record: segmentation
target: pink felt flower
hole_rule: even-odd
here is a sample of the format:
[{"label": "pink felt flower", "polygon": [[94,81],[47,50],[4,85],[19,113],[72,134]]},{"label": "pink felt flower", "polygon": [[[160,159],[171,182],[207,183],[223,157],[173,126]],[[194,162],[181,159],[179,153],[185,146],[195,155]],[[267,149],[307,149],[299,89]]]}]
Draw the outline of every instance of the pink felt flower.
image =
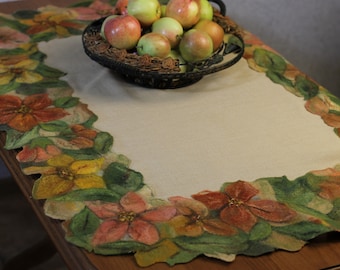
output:
[{"label": "pink felt flower", "polygon": [[71,9],[76,12],[77,16],[77,19],[82,20],[87,20],[89,21],[98,19],[115,13],[115,8],[110,5],[99,0],[95,0],[92,4],[87,7],[76,7]]},{"label": "pink felt flower", "polygon": [[13,49],[19,47],[21,44],[29,42],[30,38],[26,35],[18,31],[8,27],[4,26],[0,28],[0,48],[3,49]]},{"label": "pink felt flower", "polygon": [[156,243],[159,239],[159,232],[154,224],[158,222],[162,222],[170,220],[176,213],[176,209],[172,206],[160,206],[156,208],[148,209],[148,205],[144,199],[138,194],[134,192],[129,192],[121,198],[120,203],[100,202],[88,202],[87,205],[98,217],[104,220],[100,225],[94,234],[92,241],[92,245],[96,246],[102,244],[126,239],[127,237],[133,240],[149,245]]},{"label": "pink felt flower", "polygon": [[16,157],[18,161],[24,163],[29,162],[33,162],[37,163],[46,161],[55,156],[57,156],[61,154],[61,150],[57,147],[54,145],[48,145],[44,148],[39,146],[32,148],[26,145],[24,145],[22,150],[18,153]]}]

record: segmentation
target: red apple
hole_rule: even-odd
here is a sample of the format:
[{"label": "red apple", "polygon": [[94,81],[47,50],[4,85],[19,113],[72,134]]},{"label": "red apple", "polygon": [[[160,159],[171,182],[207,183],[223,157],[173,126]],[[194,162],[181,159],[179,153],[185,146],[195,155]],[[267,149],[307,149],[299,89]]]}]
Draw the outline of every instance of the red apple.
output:
[{"label": "red apple", "polygon": [[163,17],[153,23],[152,26],[152,32],[159,33],[167,37],[170,43],[171,47],[172,48],[176,47],[179,43],[181,36],[182,38],[183,32],[183,28],[181,24],[176,20],[174,18],[168,17]]},{"label": "red apple", "polygon": [[159,1],[157,0],[128,0],[127,11],[128,13],[138,19],[142,26],[145,27],[151,26],[152,23],[160,18],[161,14],[161,6]]},{"label": "red apple", "polygon": [[211,38],[213,42],[213,50],[215,51],[219,48],[223,41],[224,37],[224,29],[217,23],[213,21],[205,19],[206,20],[201,20],[192,28],[195,29],[200,30],[206,32]]},{"label": "red apple", "polygon": [[141,36],[141,25],[137,19],[130,15],[118,15],[120,16],[115,16],[109,19],[104,21],[106,23],[102,26],[103,28],[103,34],[108,43],[110,43],[114,47],[120,49],[131,49],[135,47],[137,43]]},{"label": "red apple", "polygon": [[213,52],[213,44],[212,40],[209,35],[205,32],[200,30],[195,29],[191,29],[185,32],[179,44],[179,51],[185,61],[190,62],[196,62],[201,61],[209,57]]},{"label": "red apple", "polygon": [[154,57],[158,57],[163,58],[169,55],[171,48],[169,40],[164,36],[162,34],[151,32],[148,33],[143,35],[139,40],[137,46],[136,45],[138,55],[143,55],[147,54]]},{"label": "red apple", "polygon": [[111,15],[107,17],[106,17],[101,26],[100,34],[105,40],[106,38],[104,32],[104,27],[108,21],[114,18],[120,16],[118,15]]},{"label": "red apple", "polygon": [[166,13],[165,13],[167,17],[171,17],[175,19],[180,22],[184,29],[187,29],[191,27],[198,22],[198,21],[200,17],[200,0],[169,0],[169,1],[166,8]]}]

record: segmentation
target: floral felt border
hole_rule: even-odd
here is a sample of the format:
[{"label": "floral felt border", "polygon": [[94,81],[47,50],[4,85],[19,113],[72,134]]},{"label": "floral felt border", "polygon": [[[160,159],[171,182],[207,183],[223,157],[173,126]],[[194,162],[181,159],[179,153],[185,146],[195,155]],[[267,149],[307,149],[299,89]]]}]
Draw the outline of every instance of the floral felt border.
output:
[{"label": "floral felt border", "polygon": [[[228,261],[234,260],[237,254],[256,256],[279,249],[297,251],[309,240],[323,233],[340,230],[340,169],[336,167],[308,173],[292,181],[284,177],[262,178],[252,182],[241,181],[225,183],[216,191],[202,191],[189,198],[174,196],[166,200],[154,197],[148,186],[144,182],[143,175],[129,167],[129,159],[123,155],[117,154],[112,150],[113,138],[109,133],[92,128],[97,116],[73,94],[73,89],[63,80],[64,72],[44,64],[45,55],[37,49],[39,42],[81,34],[83,30],[91,21],[116,12],[120,6],[95,0],[78,3],[67,8],[48,6],[33,10],[19,11],[11,15],[0,14],[0,129],[7,133],[5,149],[22,149],[16,157],[24,173],[41,175],[34,183],[32,194],[36,200],[45,200],[44,208],[46,215],[63,221],[66,240],[89,251],[106,255],[133,253],[139,266],[146,266],[163,261],[171,265],[187,262],[202,254]],[[246,45],[244,57],[252,69],[265,73],[274,83],[278,83],[293,94],[305,100],[305,108],[310,112],[317,115],[338,134],[340,126],[340,100],[303,74],[278,54],[247,31],[240,29]]]}]

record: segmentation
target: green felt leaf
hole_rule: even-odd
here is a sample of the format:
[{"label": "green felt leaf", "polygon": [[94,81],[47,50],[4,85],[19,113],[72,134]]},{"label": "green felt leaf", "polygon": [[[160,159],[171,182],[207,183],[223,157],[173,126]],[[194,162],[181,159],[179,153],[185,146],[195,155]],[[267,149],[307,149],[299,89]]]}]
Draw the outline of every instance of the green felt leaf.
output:
[{"label": "green felt leaf", "polygon": [[96,137],[94,141],[94,149],[99,153],[106,153],[111,150],[113,143],[113,139],[112,135],[107,132],[99,132]]},{"label": "green felt leaf", "polygon": [[335,220],[340,220],[340,197],[339,199],[335,199],[333,202],[334,207],[333,208],[329,214],[327,215],[331,218]]},{"label": "green felt leaf", "polygon": [[[78,29],[72,28],[68,28],[69,33],[72,35],[80,35],[84,32],[83,31]],[[87,24],[84,24],[84,29],[86,25]]]},{"label": "green felt leaf", "polygon": [[145,267],[159,262],[165,262],[175,255],[180,251],[178,246],[171,241],[171,240],[166,239],[161,242],[153,246],[152,247],[151,249],[147,250],[140,250],[136,252],[135,257],[137,262],[139,266]]},{"label": "green felt leaf", "polygon": [[307,100],[317,95],[319,91],[319,86],[304,76],[299,75],[295,78],[296,80],[295,87],[303,96],[305,100]]},{"label": "green felt leaf", "polygon": [[247,249],[248,247],[248,237],[246,234],[242,233],[232,236],[226,236],[214,235],[205,233],[201,236],[197,237],[188,237],[184,236],[175,238],[174,242],[183,249],[203,254],[206,253],[212,254],[216,253],[229,254],[237,254]]},{"label": "green felt leaf", "polygon": [[67,123],[63,121],[55,120],[57,121],[53,121],[45,123],[40,124],[40,127],[44,130],[52,132],[62,132],[64,130],[68,129],[69,127]]},{"label": "green felt leaf", "polygon": [[314,196],[316,196],[314,192],[310,188],[306,177],[305,176],[298,178],[294,181],[289,181],[285,176],[278,178],[272,178],[269,180],[275,192],[278,201],[285,202],[291,204],[306,205],[312,200]]},{"label": "green felt leaf", "polygon": [[169,258],[166,262],[167,263],[171,266],[173,266],[180,263],[187,263],[191,261],[200,255],[202,255],[198,252],[194,252],[185,250],[179,250],[181,251],[177,253]]},{"label": "green felt leaf", "polygon": [[261,242],[253,241],[255,242],[249,242],[249,244],[248,248],[240,253],[241,254],[248,256],[258,256],[267,253],[275,251],[275,247],[265,244]]},{"label": "green felt leaf", "polygon": [[0,49],[0,55],[12,56],[15,55],[23,54],[27,54],[27,51],[21,48],[15,48],[13,49]]},{"label": "green felt leaf", "polygon": [[28,95],[43,93],[45,92],[47,88],[60,88],[67,87],[68,85],[68,83],[64,81],[60,80],[45,80],[32,84],[22,84],[21,83],[20,88],[17,89],[17,93]]},{"label": "green felt leaf", "polygon": [[103,178],[108,188],[117,192],[122,195],[125,194],[129,191],[135,191],[141,189],[144,185],[143,178],[142,174],[131,169],[118,162],[112,162],[107,168],[104,172]]},{"label": "green felt leaf", "polygon": [[11,28],[15,29],[21,32],[25,32],[27,28],[27,26],[20,23],[19,21],[15,20],[11,20],[7,18],[0,16],[0,25],[3,26],[7,26]]},{"label": "green felt leaf", "polygon": [[48,56],[44,53],[40,51],[37,51],[33,53],[30,56],[30,58],[36,60],[40,62],[43,62],[46,58]]},{"label": "green felt leaf", "polygon": [[275,83],[279,84],[285,87],[292,88],[294,87],[293,82],[284,76],[283,77],[282,73],[273,71],[272,70],[268,70],[266,73],[267,77],[272,81]]},{"label": "green felt leaf", "polygon": [[74,107],[79,104],[79,98],[70,96],[65,97],[59,98],[54,101],[54,105],[57,107],[62,108],[70,108]]},{"label": "green felt leaf", "polygon": [[82,1],[70,4],[69,7],[87,7],[91,4],[92,4],[93,1],[91,0],[87,0],[89,1]]},{"label": "green felt leaf", "polygon": [[12,149],[17,149],[22,147],[26,144],[27,144],[33,139],[38,137],[39,135],[39,126],[35,127],[31,130],[27,132],[23,133],[17,131],[13,129],[9,129],[7,132],[6,137],[6,142],[5,149],[9,150]]},{"label": "green felt leaf", "polygon": [[103,188],[92,188],[90,189],[81,189],[72,191],[67,193],[67,194],[55,197],[54,200],[59,201],[94,201],[99,200],[109,202],[116,202],[122,197],[114,191]]},{"label": "green felt leaf", "polygon": [[40,12],[36,10],[20,10],[15,12],[14,11],[13,16],[16,18],[20,20],[23,19],[30,19],[35,17],[33,16],[40,14]]},{"label": "green felt leaf", "polygon": [[43,33],[39,33],[31,36],[32,41],[36,43],[45,41],[49,41],[57,37],[57,34],[54,32],[41,32]]},{"label": "green felt leaf", "polygon": [[93,251],[93,248],[90,241],[91,241],[91,237],[88,235],[80,236],[66,235],[65,237],[66,241],[67,241],[75,245],[75,246],[83,248],[89,252]]},{"label": "green felt leaf", "polygon": [[102,155],[101,154],[91,148],[79,149],[68,149],[64,148],[63,150],[62,148],[63,152],[64,153],[78,160],[89,160],[98,158]]},{"label": "green felt leaf", "polygon": [[274,230],[282,234],[284,234],[292,236],[295,238],[307,241],[308,240],[315,238],[317,236],[327,232],[331,231],[331,229],[321,224],[304,221],[298,223],[290,225],[279,227],[273,227],[273,231]]},{"label": "green felt leaf", "polygon": [[271,225],[265,222],[258,222],[253,228],[250,233],[249,240],[254,241],[259,241],[266,238],[271,234],[272,230]]},{"label": "green felt leaf", "polygon": [[256,64],[264,68],[265,68],[274,72],[283,73],[286,69],[286,61],[279,55],[267,50],[258,48],[254,50],[254,52],[253,56]]},{"label": "green felt leaf", "polygon": [[37,137],[39,138],[32,139],[32,140],[29,145],[30,145],[31,148],[40,147],[44,149],[47,148],[45,147],[54,143],[48,138],[44,137]]},{"label": "green felt leaf", "polygon": [[146,245],[138,242],[132,241],[118,241],[116,242],[103,244],[98,246],[94,247],[94,252],[95,252],[102,255],[109,255],[122,254],[133,253],[139,250],[145,250],[150,247]]},{"label": "green felt leaf", "polygon": [[66,73],[55,68],[42,64],[41,64],[34,70],[43,76],[45,78],[58,78],[66,75]]},{"label": "green felt leaf", "polygon": [[100,223],[100,219],[91,211],[85,207],[84,209],[74,216],[73,216],[68,225],[69,232],[66,236],[66,240],[72,243],[89,251],[92,251],[92,247],[91,242],[92,236],[98,227]]},{"label": "green felt leaf", "polygon": [[69,228],[73,235],[76,236],[90,235],[94,233],[97,229],[100,224],[100,219],[91,211],[86,207],[82,210],[82,211],[74,216],[71,220],[69,226]]},{"label": "green felt leaf", "polygon": [[14,81],[13,81],[8,84],[4,85],[0,85],[0,95],[8,93],[16,89],[20,86],[20,83],[18,83]]},{"label": "green felt leaf", "polygon": [[83,121],[82,125],[87,128],[92,128],[93,124],[98,120],[98,116],[94,114],[91,114],[89,118],[84,122]]}]

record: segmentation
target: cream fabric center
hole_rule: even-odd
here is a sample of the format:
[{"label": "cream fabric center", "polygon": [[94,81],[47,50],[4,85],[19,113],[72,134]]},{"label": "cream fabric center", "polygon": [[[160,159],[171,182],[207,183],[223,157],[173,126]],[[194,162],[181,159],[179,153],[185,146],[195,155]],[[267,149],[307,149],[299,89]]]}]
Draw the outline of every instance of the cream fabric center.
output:
[{"label": "cream fabric center", "polygon": [[75,90],[74,95],[80,97],[99,118],[94,127],[109,132],[115,139],[113,150],[132,159],[131,168],[142,173],[145,181],[154,191],[156,196],[164,198],[175,195],[188,196],[203,190],[218,190],[223,183],[239,180],[252,181],[259,178],[285,175],[291,179],[301,176],[311,170],[332,167],[340,162],[340,140],[326,124],[317,116],[305,111],[303,100],[286,91],[282,86],[274,84],[263,74],[251,70],[244,59],[231,68],[205,77],[197,83],[188,87],[174,90],[162,90],[142,88],[124,81],[107,69],[94,62],[86,56],[83,50],[80,37],[73,37],[40,44],[40,49],[48,55],[46,63],[69,73],[65,78]]}]

